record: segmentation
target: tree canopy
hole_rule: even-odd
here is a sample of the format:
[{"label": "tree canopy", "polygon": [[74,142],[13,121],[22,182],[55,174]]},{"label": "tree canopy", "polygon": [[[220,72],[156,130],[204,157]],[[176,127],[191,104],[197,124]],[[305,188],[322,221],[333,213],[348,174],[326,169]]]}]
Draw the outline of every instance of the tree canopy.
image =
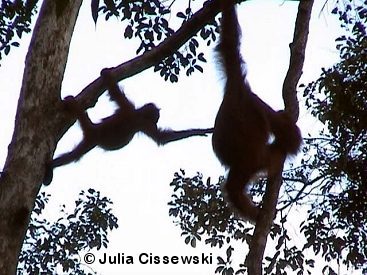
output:
[{"label": "tree canopy", "polygon": [[[297,90],[303,89],[308,111],[324,126],[317,137],[306,137],[301,159],[270,182],[262,178],[253,186],[251,193],[260,203],[263,196],[261,221],[254,227],[243,221],[232,212],[221,192],[222,176],[216,184],[209,178],[205,181],[201,173],[189,178],[183,170],[175,174],[171,185],[174,189],[168,212],[182,231],[185,243],[195,247],[202,239],[212,247],[225,247],[226,255],[218,258],[216,273],[225,274],[285,274],[289,269],[300,274],[311,273],[317,259],[315,255],[367,273],[366,214],[367,207],[366,118],[367,10],[363,4],[352,5],[352,1],[337,1],[333,14],[337,15],[346,33],[337,40],[337,48],[340,53],[340,63],[323,70],[318,80],[300,87],[298,83],[302,70],[313,1],[301,0],[299,6],[293,40],[290,46],[290,66],[283,85],[283,97],[285,108],[297,119],[299,111]],[[0,60],[10,53],[13,47],[18,47],[23,34],[34,30],[25,63],[24,75],[18,103],[14,132],[4,167],[0,175],[0,235],[0,271],[4,274],[14,274],[19,259],[21,268],[30,272],[44,270],[55,271],[60,265],[65,272],[84,272],[77,259],[77,250],[107,246],[107,232],[117,227],[117,218],[111,213],[110,201],[91,189],[87,192],[82,192],[73,214],[67,215],[52,223],[31,216],[32,209],[37,215],[41,213],[48,198],[38,199],[47,161],[52,159],[57,143],[75,121],[64,110],[60,96],[71,39],[82,1],[22,0],[11,1],[3,0],[0,9]],[[218,36],[220,23],[216,15],[220,12],[220,0],[190,1],[184,3],[155,1],[91,0],[90,5],[91,17],[95,25],[103,19],[118,18],[123,24],[122,38],[138,40],[136,57],[128,61],[119,60],[111,70],[119,81],[152,67],[165,81],[177,83],[182,72],[189,76],[196,72],[204,73],[207,58],[205,48],[214,44]],[[101,78],[97,78],[76,95],[77,102],[85,109],[94,106],[105,89]],[[300,227],[305,242],[300,244],[293,240],[288,228],[294,208],[308,210]],[[248,245],[249,253],[237,267],[231,260],[236,256],[235,241]],[[322,271],[329,274],[337,274],[332,264],[326,263]],[[265,246],[271,247],[275,252],[264,256]],[[273,240],[266,244],[268,235]],[[32,20],[39,14],[34,26]],[[24,237],[24,247],[20,253]]]}]

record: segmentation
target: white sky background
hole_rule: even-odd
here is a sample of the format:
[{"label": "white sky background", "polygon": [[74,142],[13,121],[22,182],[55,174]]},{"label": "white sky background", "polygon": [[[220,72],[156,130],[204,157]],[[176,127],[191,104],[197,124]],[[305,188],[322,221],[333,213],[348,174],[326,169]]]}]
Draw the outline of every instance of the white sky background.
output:
[{"label": "white sky background", "polygon": [[[217,255],[225,256],[225,251],[211,250],[203,246],[194,249],[184,244],[184,239],[180,237],[180,230],[174,226],[169,216],[167,203],[173,191],[169,186],[175,172],[182,168],[191,176],[198,171],[202,172],[205,180],[209,175],[214,183],[225,172],[212,152],[211,137],[195,137],[159,147],[143,135],[137,135],[128,146],[120,150],[106,153],[99,149],[95,149],[82,158],[79,162],[55,169],[53,183],[43,191],[53,194],[46,211],[53,219],[59,216],[59,205],[66,203],[72,210],[74,201],[81,189],[95,188],[114,201],[113,209],[119,220],[119,228],[110,235],[110,247],[95,254],[100,256],[104,252],[112,255],[118,252],[134,256],[136,264],[132,265],[91,266],[101,274],[214,274]],[[254,92],[276,109],[282,108],[281,89],[289,61],[289,47],[292,37],[298,2],[266,1],[250,1],[239,6],[239,14],[243,35],[243,54],[248,66],[250,82]],[[222,98],[222,83],[220,74],[213,61],[212,48],[208,48],[206,57],[209,63],[203,65],[204,73],[197,72],[188,78],[182,74],[178,84],[169,84],[151,69],[121,82],[128,97],[139,106],[154,101],[161,109],[160,127],[166,128],[181,129],[213,126],[216,113]],[[95,29],[90,12],[89,1],[84,1],[73,36],[67,68],[62,89],[62,97],[76,94],[97,77],[102,68],[117,65],[134,57],[137,42],[123,40],[123,28],[113,19],[106,24],[101,16]],[[21,40],[21,48],[12,48],[10,56],[5,57],[0,68],[1,97],[0,106],[0,164],[4,163],[12,133],[16,108],[30,35]],[[337,18],[329,15],[332,5],[320,14],[324,1],[316,1],[312,20],[302,83],[306,83],[319,77],[321,67],[328,67],[338,60],[334,41],[340,31]],[[198,255],[213,252],[214,265],[142,265],[137,262],[137,255],[144,252],[162,256]],[[76,123],[59,143],[56,155],[71,150],[80,140],[82,132]],[[88,112],[95,121],[112,113],[114,106],[104,94],[94,109]],[[306,111],[302,111],[299,124],[304,135],[314,129],[315,121],[310,119]],[[242,261],[246,252],[238,249],[239,256]],[[302,108],[302,93],[298,93]],[[298,228],[294,225],[294,231],[298,233]]]}]

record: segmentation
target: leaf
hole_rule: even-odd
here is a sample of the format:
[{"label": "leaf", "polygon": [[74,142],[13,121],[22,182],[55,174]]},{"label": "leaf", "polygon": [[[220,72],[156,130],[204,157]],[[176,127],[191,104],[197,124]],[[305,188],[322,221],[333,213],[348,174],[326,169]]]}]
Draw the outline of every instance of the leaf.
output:
[{"label": "leaf", "polygon": [[173,83],[178,82],[178,77],[176,75],[172,74],[170,76],[170,82]]},{"label": "leaf", "polygon": [[233,249],[230,245],[226,251],[227,259],[229,261],[231,257]]},{"label": "leaf", "polygon": [[192,39],[189,43],[189,48],[191,52],[195,55],[196,55],[196,47],[194,42],[193,41]]},{"label": "leaf", "polygon": [[226,263],[222,257],[219,256],[217,257],[218,265],[225,265]]},{"label": "leaf", "polygon": [[91,3],[91,7],[92,17],[95,24],[97,23],[98,15],[99,4],[99,0],[92,0]]},{"label": "leaf", "polygon": [[10,51],[10,46],[8,46],[10,45],[6,46],[4,51],[6,56],[7,55],[8,55]]},{"label": "leaf", "polygon": [[133,30],[131,26],[129,26],[131,25],[127,26],[124,33],[124,37],[127,38],[131,39],[133,36]]},{"label": "leaf", "polygon": [[187,245],[190,241],[190,236],[187,236],[184,241],[185,241],[185,242]]},{"label": "leaf", "polygon": [[196,69],[202,73],[203,73],[203,68],[201,66],[197,65],[194,66],[195,68]]},{"label": "leaf", "polygon": [[200,53],[198,56],[198,60],[203,61],[201,62],[206,62],[206,60],[203,53]]},{"label": "leaf", "polygon": [[223,271],[224,267],[225,266],[220,266],[216,268],[215,273],[221,273]]},{"label": "leaf", "polygon": [[185,17],[184,13],[180,12],[178,12],[176,16],[183,19],[186,19],[186,15]]},{"label": "leaf", "polygon": [[17,42],[12,42],[11,45],[15,47],[19,47],[20,44]]},{"label": "leaf", "polygon": [[190,243],[193,248],[197,247],[196,246],[196,240],[194,237],[191,241],[191,243]]}]

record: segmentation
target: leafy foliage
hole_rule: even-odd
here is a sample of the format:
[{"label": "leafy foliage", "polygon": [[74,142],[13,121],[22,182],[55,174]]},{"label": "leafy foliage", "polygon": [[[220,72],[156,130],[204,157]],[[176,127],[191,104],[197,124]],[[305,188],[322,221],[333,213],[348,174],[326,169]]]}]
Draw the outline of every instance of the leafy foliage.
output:
[{"label": "leafy foliage", "polygon": [[[174,34],[174,29],[171,27],[167,18],[172,16],[174,0],[168,7],[164,2],[157,0],[150,1],[146,0],[125,1],[119,0],[105,0],[102,5],[99,0],[93,0],[91,6],[93,19],[96,23],[100,12],[104,14],[107,21],[111,16],[117,17],[127,24],[124,31],[124,38],[130,39],[135,38],[140,39],[140,45],[135,53],[139,54],[151,50],[168,37]],[[200,62],[206,62],[203,52],[199,50],[199,42],[196,37],[192,37],[184,47],[172,55],[161,61],[154,67],[154,71],[159,72],[164,79],[177,83],[181,68],[185,68],[187,77],[195,71],[203,72]],[[209,44],[216,40],[218,29],[218,23],[214,19],[199,32],[199,36]],[[183,11],[178,11],[176,17],[182,24],[190,19],[193,15],[193,11],[190,5],[191,1],[188,1],[188,7]]]},{"label": "leafy foliage", "polygon": [[[191,19],[195,11],[191,6],[191,1],[187,0],[187,7],[182,10],[177,11],[175,20],[171,20],[172,15],[175,11],[174,6],[175,1],[169,4],[158,0],[135,0],[131,1],[115,0],[91,0],[91,15],[96,24],[100,14],[104,15],[105,20],[109,20],[112,17],[117,17],[124,25],[123,37],[127,39],[137,39],[141,41],[136,53],[141,54],[154,48],[166,38],[174,34],[176,30],[171,26],[173,21],[178,26]],[[6,55],[10,52],[11,46],[18,47],[20,42],[13,41],[15,33],[21,39],[23,32],[27,33],[31,31],[30,26],[32,16],[36,11],[36,5],[39,0],[31,0],[27,1],[17,0],[16,1],[4,0],[0,7],[0,61],[2,57],[1,54],[3,51]],[[180,49],[165,59],[158,62],[154,67],[154,71],[158,72],[166,81],[177,82],[181,70],[184,69],[187,77],[196,71],[203,72],[203,68],[201,64],[207,62],[204,54],[199,47],[199,38],[193,33],[193,37]],[[199,37],[209,45],[216,40],[218,33],[218,22],[212,19],[199,33]],[[60,17],[68,2],[67,0],[58,0],[56,3],[56,14]]]},{"label": "leafy foliage", "polygon": [[191,244],[194,248],[197,240],[201,241],[201,236],[205,234],[211,234],[214,236],[205,242],[213,247],[218,245],[220,248],[224,245],[226,237],[230,236],[238,240],[245,241],[250,228],[245,228],[245,223],[233,215],[233,213],[224,200],[220,188],[220,183],[223,182],[223,178],[220,178],[219,183],[215,185],[210,183],[210,178],[204,183],[202,179],[202,175],[198,174],[192,178],[185,177],[185,173],[182,169],[179,173],[175,173],[173,181],[170,185],[174,187],[173,201],[168,203],[171,207],[169,211],[169,215],[175,217],[175,223],[180,226],[181,230],[183,231],[183,235],[187,235],[185,242]]},{"label": "leafy foliage", "polygon": [[[343,27],[348,28],[351,32],[350,36],[343,36],[337,39],[337,48],[340,53],[340,62],[328,70],[323,70],[322,74],[318,80],[308,85],[305,90],[308,108],[310,108],[313,115],[326,125],[327,131],[322,132],[322,137],[308,140],[309,147],[317,152],[312,164],[323,175],[320,190],[323,196],[321,200],[314,202],[309,214],[308,220],[303,224],[302,229],[307,239],[307,247],[312,247],[316,253],[322,252],[323,257],[327,260],[334,259],[341,259],[344,264],[367,272],[367,224],[367,117],[367,38],[366,34],[367,18],[367,9],[362,6],[352,10],[349,4],[344,12],[336,8],[333,12],[339,15]],[[358,13],[357,17],[349,13]]]},{"label": "leafy foliage", "polygon": [[19,42],[15,41],[15,35],[21,40],[23,33],[29,33],[31,30],[30,26],[31,22],[32,15],[36,12],[36,7],[39,0],[30,0],[26,1],[18,0],[13,1],[7,0],[3,0],[0,5],[0,61],[3,54],[8,55],[12,46],[19,47]]},{"label": "leafy foliage", "polygon": [[[226,248],[226,257],[217,257],[217,264],[216,273],[225,274],[246,274],[246,262],[239,264],[239,268],[235,270],[232,259],[234,249],[233,243],[237,242],[249,244],[252,235],[253,227],[234,214],[232,208],[228,206],[224,198],[220,187],[223,182],[224,178],[220,178],[218,183],[213,184],[209,177],[205,183],[201,174],[198,174],[192,178],[184,176],[186,172],[182,171],[175,173],[173,181],[170,185],[174,188],[174,193],[172,196],[172,201],[167,204],[170,206],[169,215],[173,217],[175,224],[181,228],[185,243],[195,247],[197,242],[205,238],[204,243],[213,247]],[[282,226],[274,224],[272,228],[270,236],[277,244],[275,248],[277,252],[273,255],[268,255],[265,259],[267,263],[265,269],[267,275],[274,271],[277,275],[286,268],[290,268],[294,271],[302,272],[304,268],[303,265],[312,266],[313,260],[306,259],[301,250],[294,246],[289,246],[290,238],[284,226],[285,220],[282,220]]]},{"label": "leafy foliage", "polygon": [[85,271],[85,267],[80,263],[79,254],[81,251],[96,248],[99,250],[102,246],[106,248],[108,244],[107,231],[118,227],[117,218],[113,215],[110,206],[113,203],[105,197],[101,197],[100,193],[90,188],[87,192],[81,191],[78,199],[75,203],[76,206],[72,214],[66,214],[64,204],[61,210],[63,214],[56,222],[52,223],[41,217],[46,204],[49,200],[49,196],[42,192],[37,198],[34,210],[32,214],[31,219],[26,237],[19,259],[18,274],[58,274],[59,269],[68,274],[93,274]]}]

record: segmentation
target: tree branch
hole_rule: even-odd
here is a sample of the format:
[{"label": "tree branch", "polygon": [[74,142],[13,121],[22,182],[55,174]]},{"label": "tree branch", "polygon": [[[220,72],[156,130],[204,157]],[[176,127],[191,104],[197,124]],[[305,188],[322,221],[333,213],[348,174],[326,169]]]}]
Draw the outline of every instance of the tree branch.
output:
[{"label": "tree branch", "polygon": [[[250,250],[246,260],[248,268],[248,274],[257,275],[262,274],[262,262],[268,236],[276,214],[276,210],[280,189],[282,182],[282,172],[285,159],[285,155],[279,152],[274,158],[272,165],[276,165],[279,169],[277,175],[273,175],[268,178],[268,182],[263,200],[263,206],[259,220],[257,222],[252,240],[250,246]],[[299,80],[302,74],[302,70],[305,56],[305,51],[309,29],[309,23],[314,0],[301,0],[299,4],[294,34],[293,41],[290,45],[291,52],[289,69],[285,78],[283,88],[283,96],[285,104],[285,109],[291,114],[296,122],[299,114],[299,106],[296,93],[296,88]]]},{"label": "tree branch", "polygon": [[[139,56],[110,69],[114,78],[120,81],[139,73],[149,68],[165,58],[171,55],[183,45],[212,19],[219,13],[220,9],[219,4],[221,0],[211,0],[206,3],[203,8],[202,8],[193,15],[191,19],[186,22],[171,36],[167,38],[156,47],[151,50],[146,52]],[[80,101],[81,106],[88,108],[94,106],[98,98],[104,91],[103,83],[100,77],[96,79],[83,89],[76,99]]]},{"label": "tree branch", "polygon": [[297,96],[297,85],[301,76],[305,57],[305,53],[307,42],[309,30],[309,21],[310,21],[313,3],[315,1],[312,0],[308,1],[300,1],[298,12],[295,24],[294,36],[293,41],[290,45],[290,52],[291,52],[289,68],[286,75],[283,85],[283,89],[282,92],[285,105],[285,110],[289,112],[295,121],[297,121],[299,114],[299,106]]},{"label": "tree branch", "polygon": [[[171,36],[167,38],[157,46],[151,50],[146,52],[139,56],[114,67],[109,69],[114,78],[118,81],[122,80],[144,71],[175,52],[220,12],[220,0],[210,0],[186,22]],[[95,105],[99,97],[106,89],[100,76],[83,89],[76,97],[79,105],[84,109],[92,107]],[[75,121],[75,118],[71,117],[66,114],[61,114],[56,118],[58,122],[54,122],[57,129],[57,140],[60,139]]]}]

